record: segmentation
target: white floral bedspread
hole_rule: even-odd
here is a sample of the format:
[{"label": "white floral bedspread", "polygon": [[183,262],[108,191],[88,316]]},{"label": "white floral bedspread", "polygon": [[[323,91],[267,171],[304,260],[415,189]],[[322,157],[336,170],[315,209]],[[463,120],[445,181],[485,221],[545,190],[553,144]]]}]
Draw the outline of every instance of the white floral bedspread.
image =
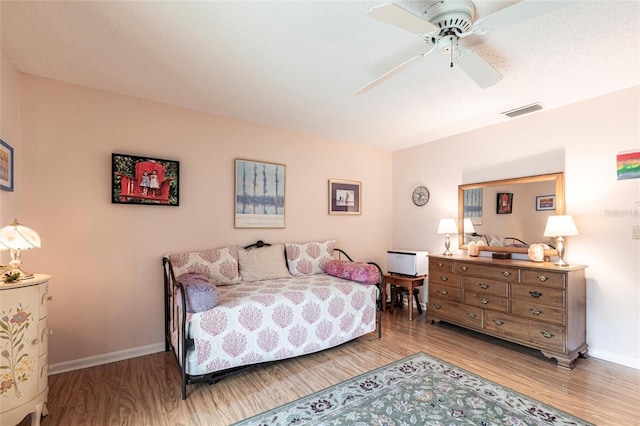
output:
[{"label": "white floral bedspread", "polygon": [[343,343],[375,330],[377,288],[373,285],[366,285],[323,274],[317,274],[280,279],[249,282],[219,288],[219,301],[216,307],[208,311],[191,314],[190,319],[191,336],[195,339],[195,349],[187,355],[187,374],[199,375],[245,365],[288,358],[320,351]]}]

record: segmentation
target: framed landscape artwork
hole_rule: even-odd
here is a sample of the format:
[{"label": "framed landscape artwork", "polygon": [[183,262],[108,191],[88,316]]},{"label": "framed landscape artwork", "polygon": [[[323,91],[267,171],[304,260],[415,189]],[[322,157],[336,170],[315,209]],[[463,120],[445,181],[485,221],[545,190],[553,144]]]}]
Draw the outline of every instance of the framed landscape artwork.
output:
[{"label": "framed landscape artwork", "polygon": [[286,169],[285,165],[272,163],[241,159],[235,159],[235,228],[285,228],[285,177]]},{"label": "framed landscape artwork", "polygon": [[121,204],[137,204],[179,206],[179,161],[112,153],[112,203]]},{"label": "framed landscape artwork", "polygon": [[361,206],[362,202],[361,183],[356,181],[338,180],[329,179],[329,215],[358,215],[362,213]]},{"label": "framed landscape artwork", "polygon": [[2,140],[0,138],[0,189],[7,191],[14,191],[14,161],[13,148]]}]

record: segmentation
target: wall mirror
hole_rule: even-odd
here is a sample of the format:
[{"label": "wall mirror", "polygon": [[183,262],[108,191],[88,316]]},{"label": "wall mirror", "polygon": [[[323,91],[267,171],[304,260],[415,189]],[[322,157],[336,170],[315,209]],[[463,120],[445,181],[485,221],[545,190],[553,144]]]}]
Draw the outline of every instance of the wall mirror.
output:
[{"label": "wall mirror", "polygon": [[[467,244],[471,241],[483,240],[487,245],[480,250],[486,251],[520,253],[527,253],[529,244],[542,243],[549,245],[550,249],[545,251],[545,255],[557,255],[554,240],[543,236],[547,218],[552,215],[563,215],[565,206],[564,193],[564,173],[555,173],[459,185],[458,190],[458,226],[459,232],[458,236],[460,249],[467,249]],[[468,228],[470,222],[473,228]]]}]

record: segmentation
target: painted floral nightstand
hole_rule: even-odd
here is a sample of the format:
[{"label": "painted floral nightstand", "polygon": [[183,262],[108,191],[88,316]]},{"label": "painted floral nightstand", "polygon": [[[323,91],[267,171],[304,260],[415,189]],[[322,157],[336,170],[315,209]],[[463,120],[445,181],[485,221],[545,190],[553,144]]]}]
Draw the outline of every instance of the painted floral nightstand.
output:
[{"label": "painted floral nightstand", "polygon": [[32,425],[39,425],[41,416],[47,414],[48,378],[48,363],[47,359],[49,331],[47,325],[48,307],[48,287],[49,275],[36,274],[33,278],[8,284],[0,282],[0,425],[14,425],[22,421],[31,412]]}]

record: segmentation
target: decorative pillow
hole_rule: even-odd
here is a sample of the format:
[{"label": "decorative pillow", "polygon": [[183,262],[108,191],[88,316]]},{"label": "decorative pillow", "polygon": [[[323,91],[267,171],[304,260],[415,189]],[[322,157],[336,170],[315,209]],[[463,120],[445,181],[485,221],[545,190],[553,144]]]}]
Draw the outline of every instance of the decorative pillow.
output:
[{"label": "decorative pillow", "polygon": [[208,250],[199,252],[187,252],[170,254],[169,257],[172,263],[175,277],[186,273],[194,273],[203,274],[218,284],[236,284],[241,282],[242,278],[239,273],[238,262],[238,246],[230,246],[221,248]]},{"label": "decorative pillow", "polygon": [[312,242],[304,244],[296,244],[290,243],[286,244],[286,249],[289,271],[294,276],[324,273],[326,264],[333,259],[333,253],[335,240],[331,240],[324,242]]},{"label": "decorative pillow", "polygon": [[503,247],[507,245],[504,237],[500,235],[486,234],[485,237],[487,241],[487,246],[492,246]]},{"label": "decorative pillow", "polygon": [[290,277],[290,273],[286,266],[283,244],[274,244],[270,246],[264,246],[260,248],[246,249],[240,248],[238,249],[240,273],[242,277],[243,281],[258,281],[268,279],[274,279],[286,277]]},{"label": "decorative pillow", "polygon": [[342,278],[367,284],[376,284],[380,278],[380,271],[375,265],[360,262],[356,262],[337,260],[331,260],[326,265],[326,272],[327,274]]},{"label": "decorative pillow", "polygon": [[191,273],[185,273],[176,278],[176,280],[182,283],[185,289],[186,309],[188,313],[202,312],[212,308],[218,303],[218,291],[216,286],[203,274]]}]

